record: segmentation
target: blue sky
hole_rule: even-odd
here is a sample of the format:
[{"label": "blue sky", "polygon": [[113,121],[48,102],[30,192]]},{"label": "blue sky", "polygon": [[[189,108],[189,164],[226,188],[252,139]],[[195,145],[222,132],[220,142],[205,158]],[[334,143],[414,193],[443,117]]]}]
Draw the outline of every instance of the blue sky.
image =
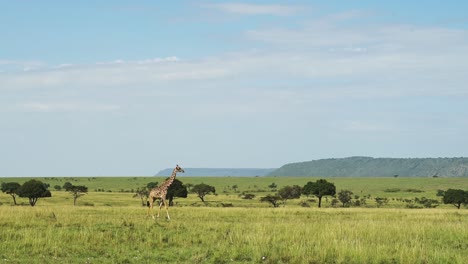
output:
[{"label": "blue sky", "polygon": [[0,1],[0,176],[115,176],[153,175],[159,170],[179,164],[184,167],[279,167],[286,163],[325,158],[356,156],[391,157],[453,157],[468,156],[468,73],[468,7],[463,1],[182,1],[39,1]]}]

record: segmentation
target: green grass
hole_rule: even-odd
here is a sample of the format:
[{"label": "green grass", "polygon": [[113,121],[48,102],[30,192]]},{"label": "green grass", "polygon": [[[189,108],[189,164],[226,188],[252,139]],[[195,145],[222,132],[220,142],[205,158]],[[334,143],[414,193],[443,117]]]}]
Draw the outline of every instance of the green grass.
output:
[{"label": "green grass", "polygon": [[[286,207],[272,208],[266,203],[261,203],[258,198],[270,193],[267,186],[275,181],[279,188],[286,185],[303,185],[308,181],[315,181],[317,178],[255,177],[224,178],[210,177],[203,178],[177,177],[185,183],[205,183],[215,186],[219,194],[206,197],[207,203],[202,203],[193,193],[187,198],[176,198],[176,206],[170,208],[171,220],[146,218],[147,210],[138,198],[133,198],[133,193],[119,191],[145,186],[150,181],[160,181],[165,179],[152,177],[140,178],[111,177],[107,178],[38,178],[51,185],[52,197],[40,199],[35,207],[26,206],[11,206],[12,200],[9,195],[0,192],[0,263],[468,263],[468,209],[457,210],[453,205],[441,205],[435,209],[405,209],[404,204],[394,199],[420,197],[439,198],[435,196],[437,189],[459,188],[468,189],[468,178],[328,178],[339,190],[348,189],[361,196],[387,197],[392,201],[383,208],[376,208],[374,203],[369,202],[367,206],[372,208],[332,208],[329,201],[324,201],[324,208],[316,208],[316,203],[312,203],[310,208],[301,207],[298,202],[310,199],[306,197],[288,201]],[[72,194],[62,191],[53,191],[54,184],[63,185],[66,181],[89,187],[90,192],[78,200],[78,206],[73,206]],[[230,186],[238,185],[238,192],[248,191],[258,196],[252,200],[240,199]],[[2,178],[0,181],[25,182],[27,178]],[[222,208],[221,203],[232,203],[234,208]],[[18,198],[19,203],[27,204],[27,198]],[[421,193],[407,192],[408,188],[421,191]],[[104,189],[112,192],[95,192],[94,189]],[[388,189],[400,189],[396,192],[384,192]]]},{"label": "green grass", "polygon": [[34,208],[2,206],[0,210],[1,233],[0,258],[6,263],[291,263],[468,263],[468,211],[451,209],[412,210],[406,209],[366,209],[268,208],[231,208],[181,207],[171,208],[172,220],[145,218],[145,209],[138,207],[108,207],[38,206]]}]

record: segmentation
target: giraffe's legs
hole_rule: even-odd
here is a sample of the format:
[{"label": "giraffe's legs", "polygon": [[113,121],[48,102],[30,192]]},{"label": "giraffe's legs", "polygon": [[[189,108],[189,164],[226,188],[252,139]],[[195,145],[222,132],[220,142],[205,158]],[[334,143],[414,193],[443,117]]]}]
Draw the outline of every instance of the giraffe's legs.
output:
[{"label": "giraffe's legs", "polygon": [[148,218],[149,216],[152,215],[153,219],[154,217],[155,216],[151,214],[150,213],[151,210],[152,212],[154,201],[156,200],[152,197],[151,196],[149,203],[147,215]]},{"label": "giraffe's legs", "polygon": [[[158,197],[161,199],[159,205],[159,207],[156,218],[157,216],[159,219],[161,209],[164,204],[165,207],[168,221],[169,219],[170,221],[170,217],[169,215],[167,202],[165,198],[163,197]],[[154,202],[157,199],[154,197],[150,197],[150,199],[148,203],[148,209],[147,214],[148,218],[150,215],[154,218],[155,218],[153,213],[151,213],[153,208]]]},{"label": "giraffe's legs", "polygon": [[161,202],[159,208],[157,217],[159,217],[159,214],[162,207],[164,205],[165,207],[168,220],[170,220],[170,216],[169,216],[167,203],[165,198],[163,197],[161,197]]},{"label": "giraffe's legs", "polygon": [[160,217],[160,213],[162,205],[163,205],[163,201],[161,198],[161,201],[159,203],[159,207],[157,215],[157,219],[158,218]]}]

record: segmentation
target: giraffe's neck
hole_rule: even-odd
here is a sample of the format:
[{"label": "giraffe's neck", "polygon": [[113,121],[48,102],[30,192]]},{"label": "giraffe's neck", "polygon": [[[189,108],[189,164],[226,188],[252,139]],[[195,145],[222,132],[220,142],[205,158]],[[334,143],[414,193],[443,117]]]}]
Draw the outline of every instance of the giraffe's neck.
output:
[{"label": "giraffe's neck", "polygon": [[171,185],[174,180],[176,176],[177,171],[175,170],[177,169],[174,169],[171,175],[168,180],[166,180],[163,184],[162,183],[160,187],[163,188],[167,188]]}]

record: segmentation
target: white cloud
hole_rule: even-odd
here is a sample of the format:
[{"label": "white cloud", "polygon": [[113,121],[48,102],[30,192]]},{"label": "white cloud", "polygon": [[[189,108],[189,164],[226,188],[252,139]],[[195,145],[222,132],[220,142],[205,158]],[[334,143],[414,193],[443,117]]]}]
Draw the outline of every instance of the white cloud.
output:
[{"label": "white cloud", "polygon": [[261,41],[269,45],[271,53],[266,56],[272,64],[276,64],[277,68],[300,77],[317,78],[349,78],[356,84],[360,83],[366,85],[372,83],[377,90],[379,86],[412,93],[423,88],[427,92],[436,90],[441,93],[460,92],[468,77],[461,73],[468,71],[468,31],[434,27],[399,25],[368,24],[364,26],[358,23],[339,24],[320,19],[316,23],[310,21],[300,28],[291,29],[287,28],[273,28],[262,30],[251,30],[246,33],[246,37],[255,41]]},{"label": "white cloud", "polygon": [[30,61],[10,60],[4,60],[0,59],[0,73],[19,71],[28,71],[38,69],[42,67],[44,67],[44,63],[37,61]]},{"label": "white cloud", "polygon": [[[171,158],[189,161],[193,164],[207,162],[197,157],[207,157],[212,162],[229,167],[236,149],[244,150],[252,146],[259,151],[253,155],[270,164],[272,155],[264,156],[265,150],[277,154],[275,160],[280,166],[286,152],[290,161],[339,155],[359,150],[368,155],[385,155],[393,152],[408,155],[462,153],[467,131],[465,99],[468,95],[468,35],[467,31],[436,27],[373,23],[369,23],[367,15],[356,11],[316,18],[309,16],[310,20],[294,25],[308,14],[302,12],[300,17],[277,17],[297,14],[297,6],[232,4],[209,6],[222,16],[222,23],[239,23],[207,28],[201,22],[191,33],[169,41],[184,40],[173,49],[193,53],[186,56],[199,56],[189,60],[174,56],[155,58],[128,59],[128,54],[117,55],[113,60],[80,64],[69,60],[53,64],[0,60],[0,112],[5,142],[22,158],[33,149],[48,149],[54,141],[63,151],[55,151],[61,155],[74,148],[104,150],[108,153],[143,153],[149,164],[171,162]],[[276,17],[254,24],[259,17],[241,17],[250,21],[225,19],[229,14],[248,15],[270,15]],[[66,134],[76,122],[83,123],[74,132],[89,143],[85,146]],[[96,168],[103,168],[100,157],[112,157],[96,150],[88,159],[96,161]],[[249,25],[251,30],[238,34],[231,30],[245,29]],[[187,151],[170,153],[179,146],[184,146]],[[198,149],[205,149],[206,155],[199,155]],[[188,48],[179,49],[185,43],[191,43]],[[83,156],[80,151],[72,151],[78,157]],[[24,149],[19,148],[17,142],[23,142]],[[154,158],[154,148],[161,154]],[[31,160],[36,161],[36,155],[31,154]],[[271,142],[277,142],[273,149]]]},{"label": "white cloud", "polygon": [[159,63],[164,62],[177,62],[181,60],[179,58],[175,56],[170,56],[172,57],[159,58],[149,59],[136,61],[136,63],[141,64]]},{"label": "white cloud", "polygon": [[237,3],[231,2],[233,3],[226,3],[203,5],[206,7],[215,8],[225,12],[233,14],[248,15],[266,15],[283,16],[287,16],[292,15],[296,13],[300,10],[297,6],[285,5],[275,4],[265,5],[245,3]]},{"label": "white cloud", "polygon": [[35,66],[43,64],[42,63],[35,61],[27,61],[9,60],[4,60],[0,59],[0,65],[37,65]]},{"label": "white cloud", "polygon": [[58,65],[53,67],[53,68],[58,69],[71,67],[75,66],[73,64],[65,63]]},{"label": "white cloud", "polygon": [[178,81],[195,80],[216,78],[224,76],[228,74],[226,68],[214,61],[209,60],[202,62],[182,62],[176,57],[170,57],[161,59],[151,59],[135,61],[128,61],[118,60],[111,62],[91,64],[92,65],[60,65],[55,67],[43,68],[39,70],[23,72],[17,72],[0,75],[0,89],[37,88],[76,86],[108,87],[111,86],[120,86],[140,84],[141,85],[151,85],[163,81]]},{"label": "white cloud", "polygon": [[57,102],[29,102],[25,103],[19,103],[14,106],[20,111],[29,112],[103,112],[114,111],[120,109],[120,106],[111,104],[106,104],[98,103],[100,104],[80,103],[72,102],[68,103],[62,102],[57,103]]},{"label": "white cloud", "polygon": [[[175,56],[126,61],[119,59],[113,61],[82,65],[65,64],[56,66],[45,66],[25,72],[19,70],[0,74],[0,91],[26,90],[31,94],[46,94],[53,96],[58,93],[62,94],[57,102],[67,101],[71,96],[91,97],[97,94],[103,98],[111,95],[115,101],[124,100],[129,96],[152,95],[164,102],[166,98],[183,94],[194,95],[187,100],[187,104],[206,104],[208,108],[198,107],[197,111],[209,113],[209,107],[225,106],[220,112],[240,112],[246,115],[255,111],[274,112],[277,105],[281,105],[282,111],[302,111],[301,107],[311,103],[341,99],[364,99],[395,98],[409,96],[467,96],[468,92],[465,85],[468,81],[468,32],[464,30],[402,25],[368,25],[352,24],[344,26],[336,22],[346,20],[348,16],[339,16],[332,19],[320,19],[306,23],[300,29],[276,28],[261,30],[251,30],[244,35],[246,43],[257,43],[261,41],[267,44],[264,49],[252,51],[243,51],[195,60],[183,60]],[[22,108],[39,111],[77,111],[82,107],[70,105],[32,103]],[[244,102],[242,98],[254,98],[256,102]],[[126,92],[113,93],[121,88]],[[232,94],[226,91],[241,91]],[[215,98],[216,102],[207,102]],[[351,17],[356,18],[355,12]]]},{"label": "white cloud", "polygon": [[116,65],[123,64],[151,64],[156,63],[173,62],[177,62],[181,60],[178,57],[174,56],[169,56],[171,57],[157,58],[147,59],[141,60],[127,61],[120,59],[108,62],[98,62],[95,64],[100,65],[111,65],[118,64]]}]

